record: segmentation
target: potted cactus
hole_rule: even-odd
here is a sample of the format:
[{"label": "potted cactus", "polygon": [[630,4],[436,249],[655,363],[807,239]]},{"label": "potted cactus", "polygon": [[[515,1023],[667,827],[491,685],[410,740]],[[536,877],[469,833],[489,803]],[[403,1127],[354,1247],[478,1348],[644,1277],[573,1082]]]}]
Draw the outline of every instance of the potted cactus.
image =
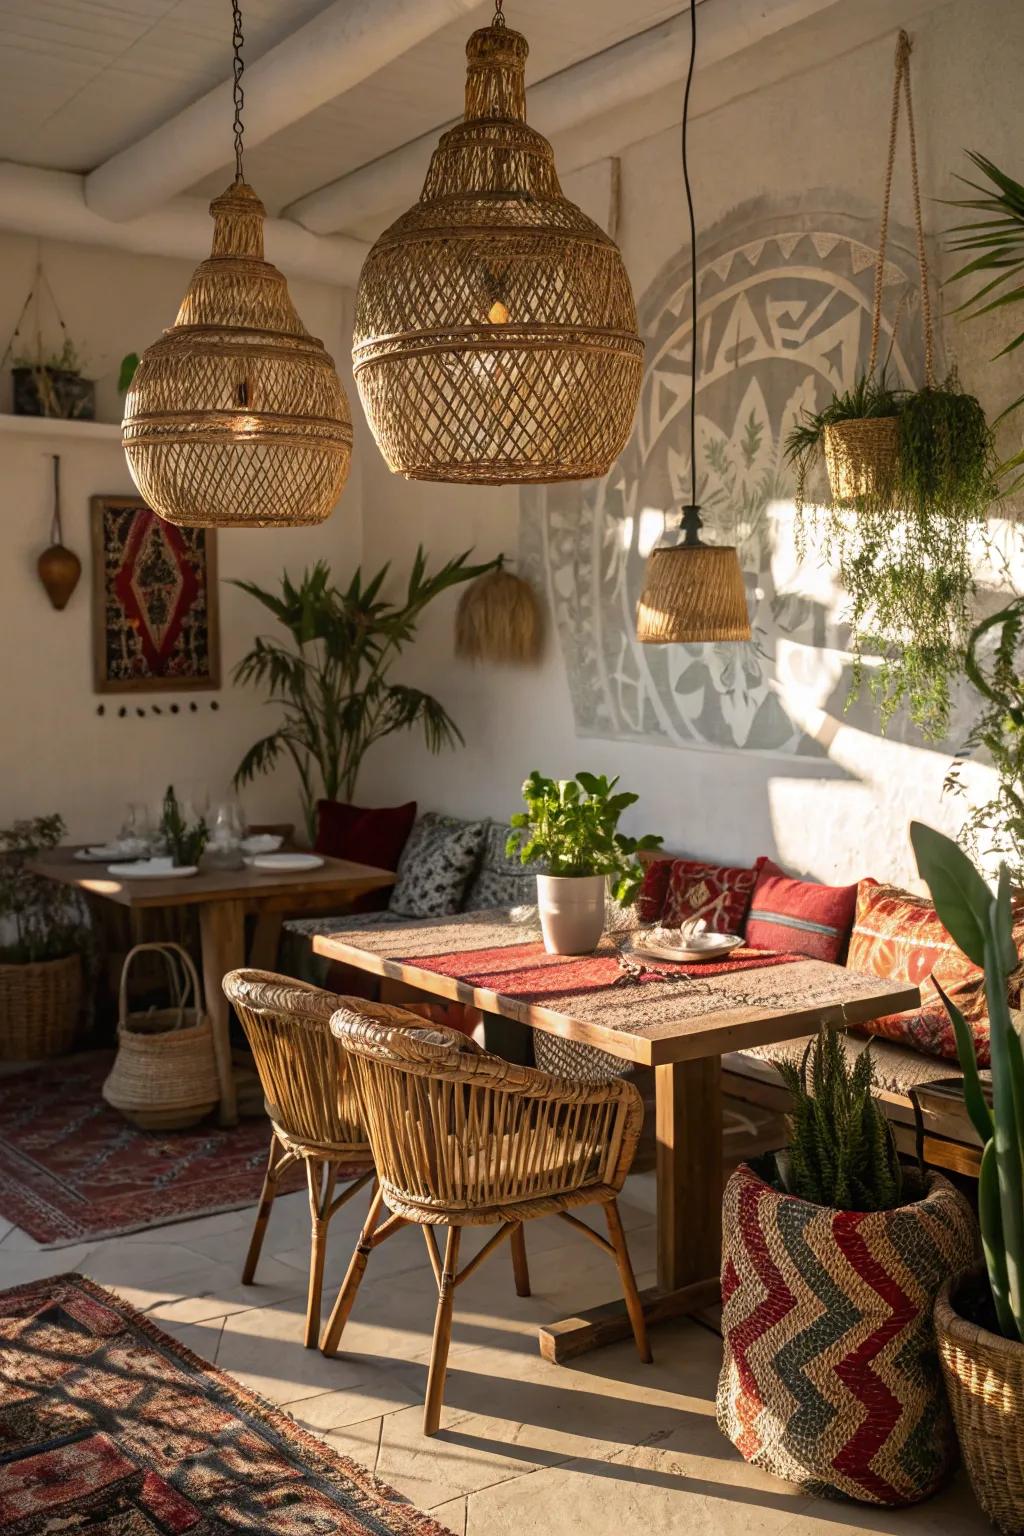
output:
[{"label": "potted cactus", "polygon": [[986,1093],[976,1063],[970,1029],[957,1007],[943,997],[956,1034],[966,1106],[983,1145],[978,1191],[984,1266],[947,1281],[936,1301],[935,1322],[943,1370],[964,1457],[974,1491],[986,1515],[1006,1534],[1024,1531],[1024,1263],[1024,1056],[1018,1024],[1009,1010],[1007,980],[1020,963],[1013,939],[1009,873],[1003,864],[995,896],[967,856],[951,839],[916,822],[910,830],[920,873],[928,885],[940,917],[962,952],[985,969],[991,1052],[991,1094]]},{"label": "potted cactus", "polygon": [[718,1425],[748,1461],[817,1495],[895,1506],[918,1502],[939,1488],[955,1465],[955,1437],[936,1355],[932,1318],[935,1297],[943,1283],[970,1263],[976,1247],[973,1218],[964,1198],[941,1176],[902,1169],[888,1122],[872,1093],[871,1047],[866,1046],[852,1067],[840,1036],[826,1027],[807,1048],[801,1061],[781,1068],[792,1096],[791,1139],[787,1151],[735,1170],[724,1195],[722,1277],[724,1357],[717,1398]]}]

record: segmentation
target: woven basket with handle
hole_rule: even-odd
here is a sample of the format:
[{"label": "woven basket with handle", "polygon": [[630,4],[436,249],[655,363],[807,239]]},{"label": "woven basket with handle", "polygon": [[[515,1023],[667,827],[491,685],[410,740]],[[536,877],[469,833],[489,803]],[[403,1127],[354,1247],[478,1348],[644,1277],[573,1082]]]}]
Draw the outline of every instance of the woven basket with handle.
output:
[{"label": "woven basket with handle", "polygon": [[[187,952],[175,943],[138,945],[128,953],[122,970],[119,993],[118,1053],[102,1091],[105,1100],[139,1128],[154,1130],[184,1129],[197,1123],[213,1110],[219,1098],[212,1032],[195,966]],[[128,1010],[128,977],[133,960],[144,951],[157,951],[165,958],[173,1001],[169,1007],[132,1012]]]},{"label": "woven basket with handle", "polygon": [[960,1315],[951,1300],[959,1287],[948,1282],[939,1292],[933,1316],[942,1369],[963,1456],[976,1498],[985,1514],[1006,1536],[1018,1536],[1024,1528],[1024,1344],[1001,1337]]},{"label": "woven basket with handle", "polygon": [[81,955],[76,954],[25,964],[0,964],[0,1061],[22,1061],[53,1057],[68,1053],[73,1045],[81,1013],[82,981]]}]

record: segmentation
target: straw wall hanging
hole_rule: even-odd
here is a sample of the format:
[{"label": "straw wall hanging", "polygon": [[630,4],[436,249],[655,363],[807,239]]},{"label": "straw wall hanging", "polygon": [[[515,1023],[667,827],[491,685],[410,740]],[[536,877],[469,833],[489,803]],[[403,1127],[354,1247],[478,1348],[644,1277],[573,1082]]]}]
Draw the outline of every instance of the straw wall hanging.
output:
[{"label": "straw wall hanging", "polygon": [[698,372],[698,331],[696,226],[687,152],[689,104],[697,47],[696,0],[691,0],[691,48],[684,99],[682,127],[682,163],[690,230],[691,262],[691,363],[690,438],[691,503],[684,508],[680,528],[664,536],[649,557],[637,613],[637,639],[645,643],[684,643],[746,641],[751,637],[744,583],[736,548],[729,546],[711,546],[700,538],[702,519],[698,502],[698,480],[696,450],[696,399]]},{"label": "straw wall hanging", "polygon": [[458,657],[475,662],[528,665],[539,661],[542,644],[542,619],[538,600],[531,584],[506,568],[503,557],[499,557],[499,566],[479,577],[464,590],[457,607],[455,631],[455,652]]},{"label": "straw wall hanging", "polygon": [[263,256],[264,206],[242,175],[242,32],[238,0],[233,0],[235,181],[211,206],[214,228],[211,256],[196,269],[174,325],[143,354],[126,398],[122,435],[130,471],[145,500],[167,521],[185,526],[318,524],[330,514],[346,482],[352,449],[352,428],[347,402],[332,360],[320,341],[307,334],[291,300],[284,276]]},{"label": "straw wall hanging", "polygon": [[382,235],[368,256],[358,285],[353,356],[356,380],[369,424],[390,468],[410,478],[471,483],[542,482],[597,477],[606,473],[628,439],[639,395],[643,352],[629,280],[616,244],[561,193],[550,144],[526,123],[525,81],[526,38],[506,27],[499,0],[492,23],[469,38],[465,120],[440,138],[419,201]]}]

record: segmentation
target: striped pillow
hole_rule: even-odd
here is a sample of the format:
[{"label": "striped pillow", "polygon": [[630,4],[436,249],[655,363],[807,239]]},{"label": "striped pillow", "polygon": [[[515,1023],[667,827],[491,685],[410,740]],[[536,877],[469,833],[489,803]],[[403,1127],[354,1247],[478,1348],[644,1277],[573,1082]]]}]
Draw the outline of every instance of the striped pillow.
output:
[{"label": "striped pillow", "polygon": [[748,945],[755,948],[798,954],[836,963],[845,949],[854,918],[858,885],[832,887],[787,877],[770,859],[763,861],[751,901],[745,934]]}]

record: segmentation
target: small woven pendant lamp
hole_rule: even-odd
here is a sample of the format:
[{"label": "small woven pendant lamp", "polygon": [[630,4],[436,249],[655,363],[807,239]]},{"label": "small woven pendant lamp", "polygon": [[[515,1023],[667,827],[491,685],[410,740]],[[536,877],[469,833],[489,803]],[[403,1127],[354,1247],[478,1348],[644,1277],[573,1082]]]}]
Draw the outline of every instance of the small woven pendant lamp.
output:
[{"label": "small woven pendant lamp", "polygon": [[332,360],[321,342],[307,333],[292,303],[285,278],[263,255],[264,207],[242,175],[242,33],[238,0],[233,0],[236,181],[210,207],[214,228],[211,256],[195,270],[174,325],[143,354],[126,397],[122,438],[131,475],[148,504],[170,523],[186,526],[256,526],[316,524],[327,518],[337,501],[348,475],[354,436],[347,401]]},{"label": "small woven pendant lamp", "polygon": [[637,608],[637,640],[646,643],[686,643],[744,641],[752,638],[743,579],[736,547],[707,545],[700,537],[702,522],[697,492],[696,433],[696,400],[698,357],[696,228],[687,157],[687,134],[690,94],[696,54],[696,0],[691,0],[691,49],[684,101],[682,129],[682,158],[691,236],[691,396],[690,407],[691,503],[684,508],[680,529],[664,537],[650,554],[645,574],[645,584]]},{"label": "small woven pendant lamp", "polygon": [[526,38],[506,27],[498,0],[494,20],[469,38],[465,120],[443,135],[434,153],[420,200],[378,239],[364,265],[357,293],[353,356],[355,376],[368,422],[389,468],[409,478],[483,484],[545,482],[599,477],[607,472],[628,439],[639,395],[643,352],[629,280],[616,244],[560,191],[551,144],[525,122]]}]

